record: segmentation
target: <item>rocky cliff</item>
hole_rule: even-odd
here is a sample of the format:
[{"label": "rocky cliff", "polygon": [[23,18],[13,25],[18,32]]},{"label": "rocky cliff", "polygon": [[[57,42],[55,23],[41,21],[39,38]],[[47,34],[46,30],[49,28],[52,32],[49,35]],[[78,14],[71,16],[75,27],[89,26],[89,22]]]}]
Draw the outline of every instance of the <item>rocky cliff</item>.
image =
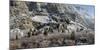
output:
[{"label": "rocky cliff", "polygon": [[[18,47],[14,47],[16,48],[34,48],[43,47],[47,47],[66,46],[73,45],[90,44],[94,44],[94,30],[93,32],[94,28],[94,23],[91,22],[93,25],[91,26],[89,22],[88,23],[85,17],[87,14],[80,13],[77,9],[75,5],[66,4],[50,3],[34,2],[17,1],[10,1],[10,32],[11,38],[10,36],[11,42],[11,47],[14,48],[13,44],[16,44],[12,41],[16,41],[16,43],[20,44],[16,46]],[[92,29],[90,28],[92,27]]]}]

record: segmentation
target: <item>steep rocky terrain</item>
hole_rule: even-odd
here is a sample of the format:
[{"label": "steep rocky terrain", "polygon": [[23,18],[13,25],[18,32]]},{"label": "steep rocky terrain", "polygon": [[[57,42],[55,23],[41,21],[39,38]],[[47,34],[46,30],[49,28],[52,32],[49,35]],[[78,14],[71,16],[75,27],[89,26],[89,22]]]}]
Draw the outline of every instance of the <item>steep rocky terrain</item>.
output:
[{"label": "steep rocky terrain", "polygon": [[11,50],[21,48],[19,49],[26,48],[38,48],[49,47],[66,46],[81,45],[94,44],[94,23],[92,23],[91,21],[89,22],[88,23],[85,17],[87,14],[81,13],[78,11],[75,5],[66,4],[50,3],[34,2],[15,1],[10,1],[10,22],[9,20],[10,24],[10,46]]}]

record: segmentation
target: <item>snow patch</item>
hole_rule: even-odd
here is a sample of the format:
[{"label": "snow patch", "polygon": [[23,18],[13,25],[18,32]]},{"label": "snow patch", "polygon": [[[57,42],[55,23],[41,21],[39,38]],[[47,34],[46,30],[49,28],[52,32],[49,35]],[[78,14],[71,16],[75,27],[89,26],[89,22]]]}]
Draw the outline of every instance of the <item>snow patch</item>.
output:
[{"label": "snow patch", "polygon": [[38,22],[45,23],[54,22],[56,22],[52,20],[47,16],[35,16],[31,18],[33,19],[31,20]]}]

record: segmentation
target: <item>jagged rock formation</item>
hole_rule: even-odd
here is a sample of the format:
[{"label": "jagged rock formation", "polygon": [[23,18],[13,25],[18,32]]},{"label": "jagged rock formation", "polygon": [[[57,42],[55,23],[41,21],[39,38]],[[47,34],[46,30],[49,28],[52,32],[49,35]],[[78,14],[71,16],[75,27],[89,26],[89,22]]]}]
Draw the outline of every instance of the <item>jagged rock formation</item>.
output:
[{"label": "jagged rock formation", "polygon": [[[75,6],[73,5],[66,4],[50,3],[34,2],[15,1],[10,1],[10,41],[11,49],[15,48],[19,49],[17,48],[35,48],[48,47],[65,46],[79,45],[84,44],[82,45],[89,44],[94,44],[94,31],[89,27],[86,26],[89,25],[84,16],[77,11]],[[14,44],[18,43],[16,44],[19,44],[14,46]]]}]

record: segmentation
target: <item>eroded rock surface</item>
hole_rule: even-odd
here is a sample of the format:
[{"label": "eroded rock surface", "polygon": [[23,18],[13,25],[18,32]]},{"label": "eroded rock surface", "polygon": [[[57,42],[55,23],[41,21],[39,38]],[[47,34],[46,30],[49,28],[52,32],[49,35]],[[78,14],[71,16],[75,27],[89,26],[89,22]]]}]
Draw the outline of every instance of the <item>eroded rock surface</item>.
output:
[{"label": "eroded rock surface", "polygon": [[87,14],[80,14],[74,5],[65,4],[51,3],[33,2],[17,1],[10,1],[10,45],[12,50],[14,49],[31,48],[38,48],[49,47],[66,46],[81,45],[90,44],[94,44],[94,29],[92,29],[89,27],[87,26],[91,26],[86,22],[85,16],[83,16]]}]

